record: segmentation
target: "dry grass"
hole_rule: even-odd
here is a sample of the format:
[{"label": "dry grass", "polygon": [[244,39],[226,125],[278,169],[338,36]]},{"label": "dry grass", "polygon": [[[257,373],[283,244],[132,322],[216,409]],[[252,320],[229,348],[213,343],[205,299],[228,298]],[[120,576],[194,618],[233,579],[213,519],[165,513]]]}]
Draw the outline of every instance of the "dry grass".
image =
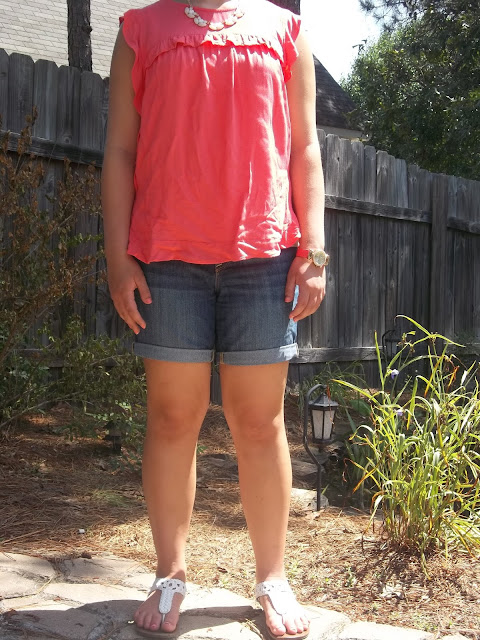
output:
[{"label": "dry grass", "polygon": [[[111,455],[109,445],[100,439],[81,438],[69,442],[61,428],[70,420],[67,408],[58,408],[42,416],[32,416],[18,428],[5,434],[0,444],[0,473],[2,492],[0,507],[0,549],[55,558],[90,556],[106,551],[138,560],[153,569],[154,555],[139,474]],[[292,511],[288,536],[287,567],[288,576],[301,601],[346,613],[354,619],[409,626],[444,634],[458,632],[480,640],[480,564],[467,555],[459,554],[447,559],[440,555],[428,559],[429,580],[422,575],[418,558],[404,555],[389,548],[382,537],[380,521],[374,530],[367,531],[368,515],[346,505],[333,478],[340,475],[332,468],[332,482],[328,493],[332,506],[318,514]],[[220,409],[211,407],[202,430],[198,460],[197,496],[188,547],[189,579],[201,585],[218,585],[251,598],[254,581],[254,562],[240,502],[233,446]],[[306,460],[301,444],[299,419],[295,407],[287,402],[287,425],[292,455]]]}]

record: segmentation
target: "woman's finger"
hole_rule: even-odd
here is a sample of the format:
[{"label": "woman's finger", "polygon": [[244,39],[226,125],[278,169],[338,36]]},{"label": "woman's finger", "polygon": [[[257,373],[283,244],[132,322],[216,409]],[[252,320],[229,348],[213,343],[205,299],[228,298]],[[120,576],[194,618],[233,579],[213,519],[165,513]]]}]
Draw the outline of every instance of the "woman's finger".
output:
[{"label": "woman's finger", "polygon": [[152,300],[151,294],[144,275],[140,269],[140,273],[136,277],[136,285],[138,289],[142,302],[146,304],[151,304]]}]

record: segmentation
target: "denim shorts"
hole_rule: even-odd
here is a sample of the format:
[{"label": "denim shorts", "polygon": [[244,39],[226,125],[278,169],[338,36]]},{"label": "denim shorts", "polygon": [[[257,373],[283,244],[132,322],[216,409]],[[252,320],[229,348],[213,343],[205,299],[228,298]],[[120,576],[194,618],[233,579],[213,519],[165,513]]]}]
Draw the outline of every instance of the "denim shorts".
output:
[{"label": "denim shorts", "polygon": [[250,365],[271,364],[289,360],[297,354],[296,325],[288,316],[296,302],[285,303],[284,299],[287,274],[296,252],[296,247],[283,250],[279,256],[271,258],[257,258],[219,264],[194,264],[178,261],[140,263],[152,296],[151,304],[143,304],[136,289],[135,300],[147,326],[135,336],[134,353],[141,357],[167,361],[189,363],[214,362],[236,365]]}]

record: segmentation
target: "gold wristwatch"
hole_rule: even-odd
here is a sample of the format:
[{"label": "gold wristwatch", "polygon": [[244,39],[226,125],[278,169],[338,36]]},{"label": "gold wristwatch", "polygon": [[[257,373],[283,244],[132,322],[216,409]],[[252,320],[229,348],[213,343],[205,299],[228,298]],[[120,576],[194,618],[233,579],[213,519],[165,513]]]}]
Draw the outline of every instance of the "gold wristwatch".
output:
[{"label": "gold wristwatch", "polygon": [[329,264],[330,256],[322,249],[302,249],[298,248],[297,251],[296,256],[306,258],[313,264],[318,267],[323,267]]}]

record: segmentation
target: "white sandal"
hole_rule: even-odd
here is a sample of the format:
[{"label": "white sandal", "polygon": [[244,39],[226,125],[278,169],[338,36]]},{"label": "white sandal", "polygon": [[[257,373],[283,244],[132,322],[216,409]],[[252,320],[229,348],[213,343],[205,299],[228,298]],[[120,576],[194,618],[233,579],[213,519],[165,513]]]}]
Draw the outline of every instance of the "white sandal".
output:
[{"label": "white sandal", "polygon": [[[278,614],[281,615],[283,624],[285,619],[286,614],[301,608],[295,597],[287,580],[279,580],[271,580],[263,582],[257,584],[255,590],[255,597],[258,601],[259,597],[266,595],[268,596],[273,607]],[[285,633],[279,636],[273,634],[266,624],[267,633],[270,638],[274,640],[290,639],[293,640],[301,640],[306,639],[309,633],[309,629],[293,634]]]},{"label": "white sandal", "polygon": [[[162,616],[160,627],[163,622],[165,615],[170,612],[172,605],[174,594],[179,593],[185,596],[187,592],[185,583],[179,579],[169,578],[156,578],[149,592],[149,596],[153,592],[157,590],[161,592],[159,604],[159,611]],[[156,630],[150,630],[135,625],[136,632],[144,637],[151,638],[171,637],[177,631],[175,630],[168,632],[160,629]]]}]

